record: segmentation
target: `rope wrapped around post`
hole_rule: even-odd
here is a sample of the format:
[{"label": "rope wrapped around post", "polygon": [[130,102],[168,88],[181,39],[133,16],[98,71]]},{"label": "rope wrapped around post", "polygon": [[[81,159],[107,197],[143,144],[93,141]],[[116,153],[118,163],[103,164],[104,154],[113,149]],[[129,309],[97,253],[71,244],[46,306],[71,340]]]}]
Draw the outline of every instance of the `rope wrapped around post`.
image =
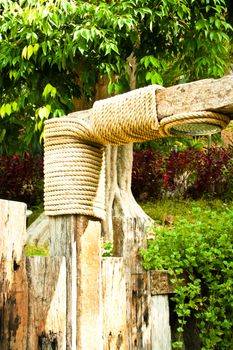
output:
[{"label": "rope wrapped around post", "polygon": [[44,165],[45,187],[44,197],[46,214],[52,216],[66,214],[78,214],[96,217],[102,219],[104,218],[105,214],[104,197],[105,199],[105,183],[104,172],[105,166],[104,151],[104,147],[100,144],[90,141],[92,134],[83,120],[79,120],[75,117],[63,117],[47,121],[45,129],[45,152]]},{"label": "rope wrapped around post", "polygon": [[[194,134],[196,129],[201,130],[205,126],[201,134],[210,134],[226,127],[230,120],[227,115],[206,111],[200,111],[193,113],[187,113],[171,116],[158,121],[156,103],[156,88],[161,90],[162,86],[153,85],[95,102],[92,109],[87,111],[73,113],[67,116],[48,120],[45,124],[45,159],[44,163],[45,185],[45,213],[49,215],[78,214],[96,217],[103,220],[105,216],[105,177],[104,172],[105,144],[120,145],[132,142],[141,142],[161,137]],[[194,129],[189,129],[191,124]]]},{"label": "rope wrapped around post", "polygon": [[84,112],[82,117],[78,117],[73,113],[65,117],[51,119],[45,122],[45,159],[44,163],[45,189],[44,201],[46,214],[51,216],[65,214],[79,214],[96,217],[102,220],[105,216],[105,202],[104,145],[109,144],[124,144],[132,142],[140,142],[154,138],[159,137],[159,123],[157,119],[155,93],[158,86],[153,85],[107,99],[96,102],[90,114]]}]

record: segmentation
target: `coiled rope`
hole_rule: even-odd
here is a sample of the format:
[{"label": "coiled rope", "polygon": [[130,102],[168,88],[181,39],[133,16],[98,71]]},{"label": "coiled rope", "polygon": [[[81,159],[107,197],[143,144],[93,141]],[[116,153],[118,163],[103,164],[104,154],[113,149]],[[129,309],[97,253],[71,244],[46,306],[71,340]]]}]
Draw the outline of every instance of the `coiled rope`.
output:
[{"label": "coiled rope", "polygon": [[218,132],[222,129],[226,128],[230,121],[229,117],[223,114],[218,113],[209,111],[200,111],[198,112],[187,112],[182,114],[178,114],[162,119],[160,123],[160,127],[159,132],[161,137],[174,136],[184,136],[207,135],[212,134]]},{"label": "coiled rope", "polygon": [[[105,218],[105,144],[120,145],[132,142],[140,142],[160,137],[195,133],[197,129],[201,132],[203,125],[208,126],[203,132],[209,133],[226,127],[230,120],[226,115],[212,112],[201,112],[178,114],[158,121],[157,114],[155,92],[160,86],[152,85],[107,99],[95,102],[91,111],[80,113],[73,113],[65,117],[51,119],[45,122],[45,157],[44,161],[45,191],[44,197],[45,205],[45,211],[47,215],[79,214],[96,217],[101,219]],[[193,129],[189,129],[192,124]]]},{"label": "coiled rope", "polygon": [[44,166],[45,188],[44,194],[45,210],[47,215],[79,214],[91,216],[103,219],[105,216],[105,208],[104,204],[105,196],[105,180],[104,176],[105,172],[104,147],[100,144],[93,142],[95,139],[85,120],[79,120],[75,117],[63,117],[58,119],[52,119],[46,122],[45,133],[45,151]]}]

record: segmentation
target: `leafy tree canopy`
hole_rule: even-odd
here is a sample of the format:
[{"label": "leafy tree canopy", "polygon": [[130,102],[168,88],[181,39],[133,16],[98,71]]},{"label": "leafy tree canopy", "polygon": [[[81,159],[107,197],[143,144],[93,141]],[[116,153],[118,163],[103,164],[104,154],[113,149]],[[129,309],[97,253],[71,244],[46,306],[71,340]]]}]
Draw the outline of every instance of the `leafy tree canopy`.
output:
[{"label": "leafy tree canopy", "polygon": [[52,116],[59,117],[73,110],[73,100],[84,95],[90,100],[95,92],[95,87],[101,76],[107,75],[109,79],[109,93],[119,93],[129,89],[129,76],[127,57],[134,54],[137,64],[137,87],[156,83],[167,86],[178,82],[181,78],[186,81],[209,77],[219,77],[223,75],[229,64],[230,36],[232,29],[229,16],[230,1],[224,0],[110,0],[106,1],[28,0],[0,0],[0,116],[1,120],[0,137],[1,152],[23,151],[30,145],[35,144],[42,132],[44,120]]}]

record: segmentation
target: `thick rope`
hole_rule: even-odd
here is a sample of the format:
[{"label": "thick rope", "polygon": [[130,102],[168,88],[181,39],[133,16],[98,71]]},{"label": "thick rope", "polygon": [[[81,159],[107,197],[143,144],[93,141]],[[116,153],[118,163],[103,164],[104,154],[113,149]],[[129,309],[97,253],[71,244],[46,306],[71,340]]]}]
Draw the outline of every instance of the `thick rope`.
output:
[{"label": "thick rope", "polygon": [[93,106],[91,118],[91,124],[97,136],[101,141],[101,143],[105,144],[120,145],[132,142],[140,142],[159,137],[159,123],[157,118],[157,114],[155,94],[156,89],[161,88],[161,86],[151,85],[146,87],[131,91],[124,94],[115,96],[107,99],[96,101]]},{"label": "thick rope", "polygon": [[177,134],[173,134],[172,129],[179,125],[196,124],[200,124],[199,129],[201,133],[201,124],[207,124],[215,126],[219,126],[222,130],[223,129],[228,125],[230,121],[229,117],[223,114],[218,113],[209,111],[200,111],[198,112],[185,112],[187,113],[173,115],[169,117],[162,119],[160,123],[160,127],[159,132],[161,136],[162,137],[173,136],[177,136]]},{"label": "thick rope", "polygon": [[53,119],[46,122],[45,133],[45,158],[44,162],[45,192],[44,198],[45,204],[45,211],[47,215],[79,214],[86,215],[103,219],[105,216],[105,208],[104,204],[105,194],[105,187],[104,170],[105,166],[104,157],[104,146],[94,143],[95,138],[85,121],[72,117],[64,117],[57,119]]},{"label": "thick rope", "polygon": [[154,85],[96,102],[91,111],[73,113],[65,117],[51,119],[45,122],[45,156],[44,163],[45,185],[45,211],[47,215],[79,214],[96,217],[101,219],[105,218],[105,183],[104,144],[120,145],[132,142],[140,142],[166,136],[172,136],[174,127],[181,125],[199,124],[201,129],[202,123],[218,126],[223,129],[231,121],[227,116],[212,112],[200,112],[179,114],[164,119],[159,123],[157,119],[155,90],[159,87]]}]

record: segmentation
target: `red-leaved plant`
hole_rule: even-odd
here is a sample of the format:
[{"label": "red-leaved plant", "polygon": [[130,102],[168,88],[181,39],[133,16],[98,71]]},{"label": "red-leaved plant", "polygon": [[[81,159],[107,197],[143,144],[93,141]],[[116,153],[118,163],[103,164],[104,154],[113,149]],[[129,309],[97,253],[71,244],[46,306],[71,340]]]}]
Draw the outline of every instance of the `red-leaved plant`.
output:
[{"label": "red-leaved plant", "polygon": [[13,156],[0,156],[0,198],[2,199],[15,200],[25,202],[30,207],[38,204],[43,201],[43,157],[35,157],[26,152],[23,157],[16,154]]}]

